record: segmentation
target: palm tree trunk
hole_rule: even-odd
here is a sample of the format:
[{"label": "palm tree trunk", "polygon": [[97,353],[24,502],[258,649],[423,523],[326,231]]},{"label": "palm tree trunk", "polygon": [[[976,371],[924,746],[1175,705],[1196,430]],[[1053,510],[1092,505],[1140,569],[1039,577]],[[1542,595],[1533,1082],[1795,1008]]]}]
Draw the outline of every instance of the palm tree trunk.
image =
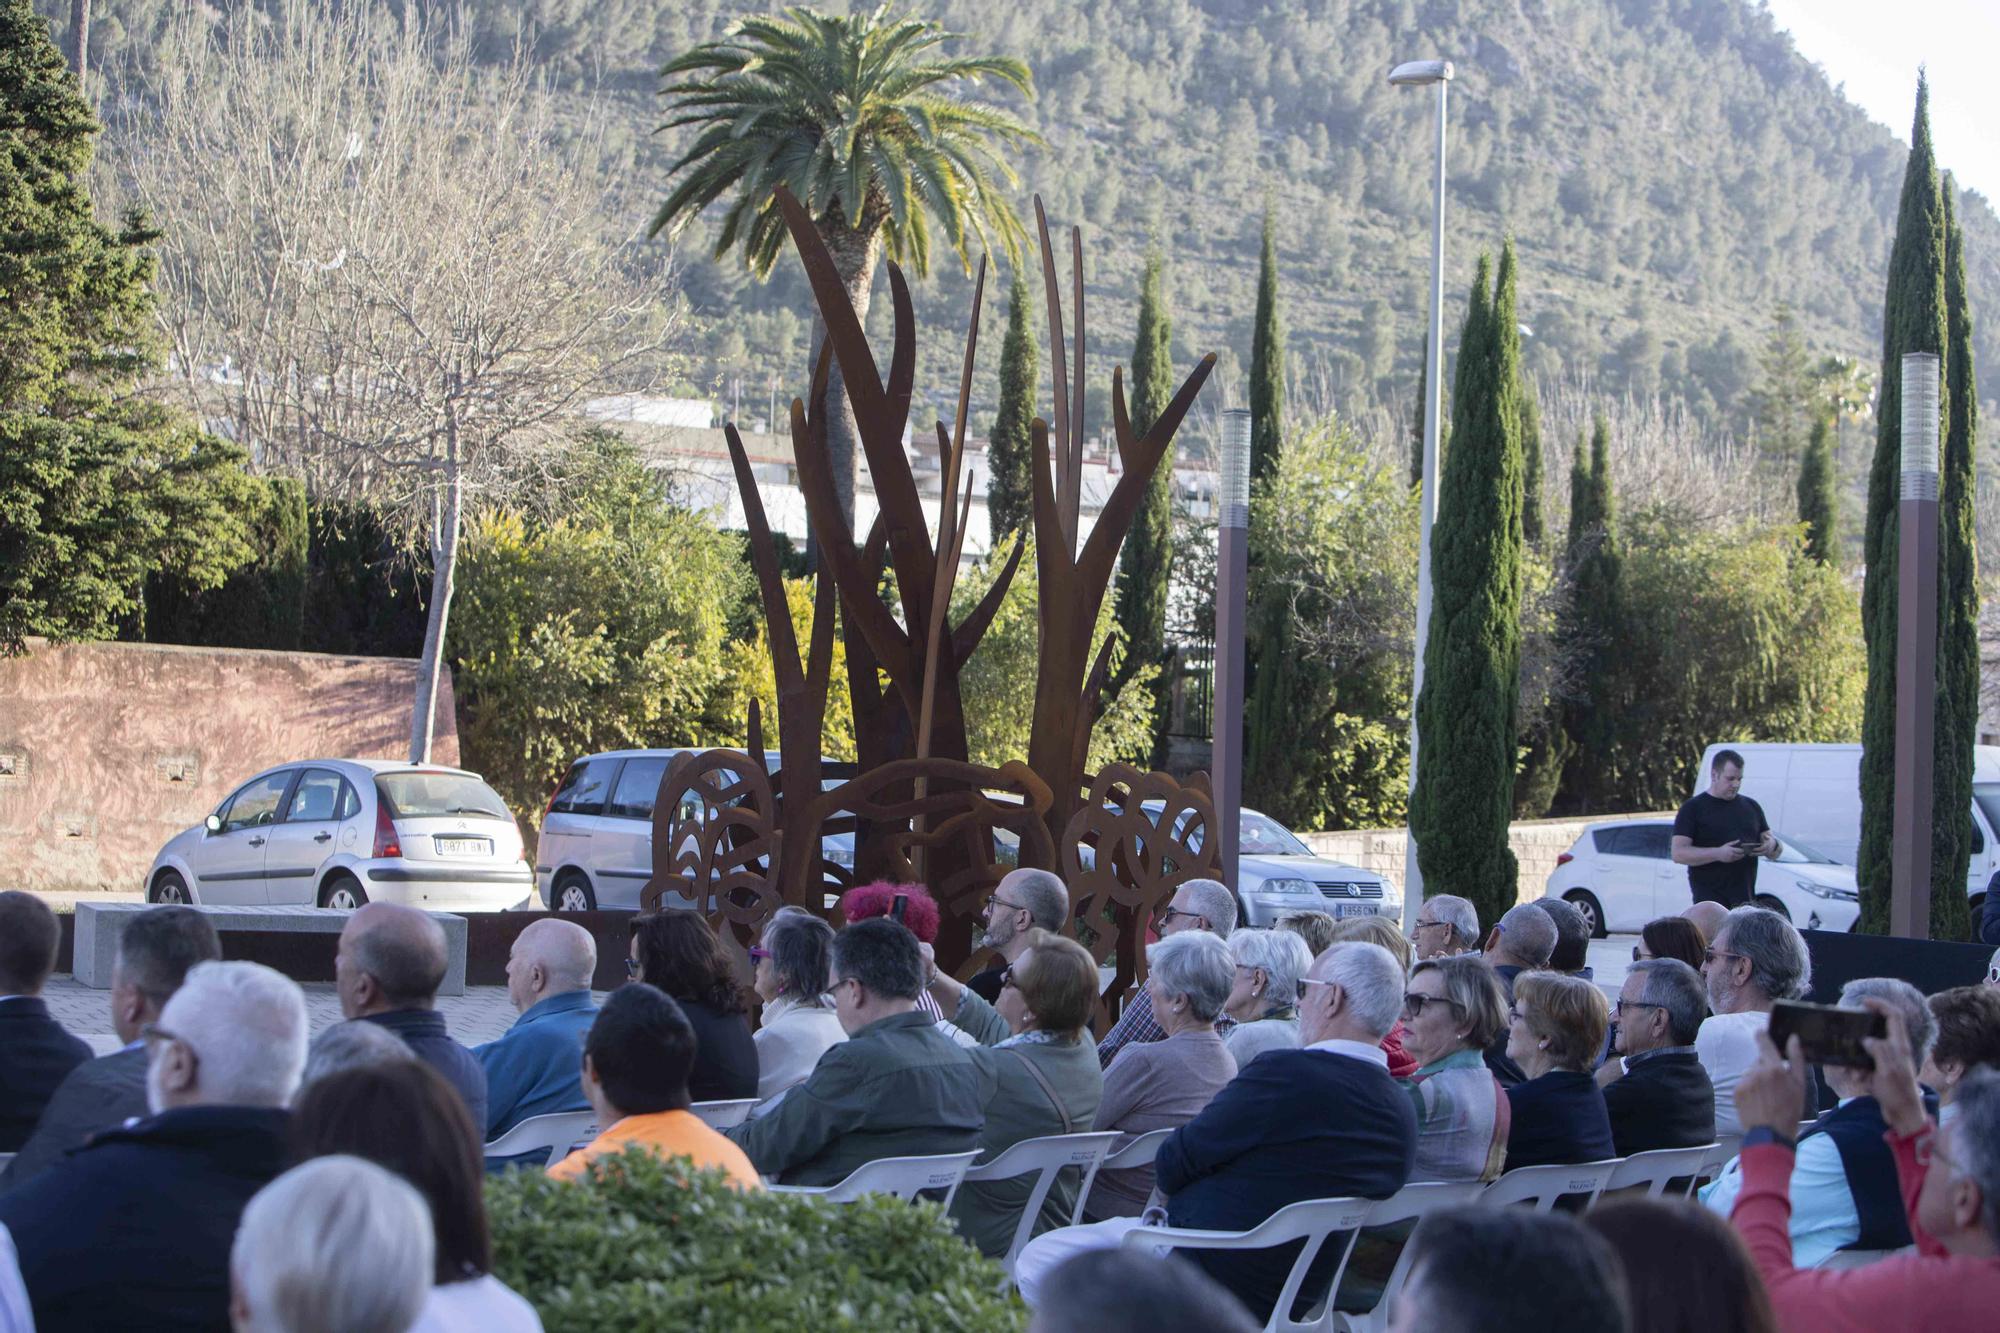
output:
[{"label": "palm tree trunk", "polygon": [[[838,217],[821,218],[820,231],[843,282],[850,303],[864,328],[871,301],[873,275],[881,252],[880,225],[860,230],[847,228]],[[853,410],[836,360],[829,381],[827,444],[839,505],[850,532],[859,540],[861,534],[855,531],[857,460],[861,453]],[[812,330],[810,365],[816,366],[826,337],[825,323],[816,313]],[[816,534],[808,533],[808,557],[817,567]]]}]

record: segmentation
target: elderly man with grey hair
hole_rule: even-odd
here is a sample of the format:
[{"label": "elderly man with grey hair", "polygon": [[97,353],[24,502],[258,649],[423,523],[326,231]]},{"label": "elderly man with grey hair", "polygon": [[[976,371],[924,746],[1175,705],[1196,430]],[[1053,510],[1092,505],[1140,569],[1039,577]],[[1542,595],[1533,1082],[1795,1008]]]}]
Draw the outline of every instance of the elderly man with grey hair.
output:
[{"label": "elderly man with grey hair", "polygon": [[1632,964],[1615,1007],[1615,1055],[1598,1071],[1618,1155],[1661,1149],[1699,1147],[1715,1141],[1715,1101],[1713,1087],[1696,1054],[1693,1043],[1707,1011],[1703,980],[1693,968],[1679,959],[1653,958]]},{"label": "elderly man with grey hair", "polygon": [[[1732,910],[1709,942],[1702,969],[1712,1016],[1702,1024],[1695,1042],[1698,1056],[1716,1091],[1716,1129],[1720,1135],[1743,1132],[1733,1104],[1736,1082],[1757,1057],[1756,1037],[1767,1029],[1770,1009],[1776,1000],[1799,998],[1807,993],[1811,979],[1811,958],[1801,935],[1783,915],[1749,905]],[[1802,1103],[1801,1118],[1813,1109]]]},{"label": "elderly man with grey hair", "polygon": [[[1197,1117],[1163,1141],[1155,1161],[1158,1185],[1166,1199],[1166,1221],[1174,1227],[1238,1232],[1251,1229],[1294,1201],[1339,1197],[1390,1198],[1408,1181],[1415,1161],[1417,1125],[1408,1097],[1390,1076],[1380,1044],[1397,1020],[1403,1006],[1404,972],[1398,960],[1380,945],[1351,940],[1335,944],[1313,961],[1301,1003],[1301,1049],[1268,1052],[1241,1071]],[[1189,1257],[1243,1302],[1257,1321],[1270,1319],[1297,1251],[1282,1246],[1272,1251],[1199,1251]],[[1016,1266],[1023,1299],[1036,1306],[1042,1282],[1061,1262],[1083,1250],[1121,1243],[1138,1221],[1123,1219],[1083,1227],[1058,1229],[1030,1243]],[[1307,1288],[1330,1280],[1338,1246],[1322,1253]]]},{"label": "elderly man with grey hair", "polygon": [[[1547,969],[1559,938],[1553,918],[1533,903],[1521,903],[1509,909],[1489,932],[1482,952],[1499,980],[1508,1002],[1511,1006],[1515,979],[1523,972]],[[1485,1064],[1505,1089],[1527,1081],[1527,1074],[1506,1052],[1509,1035],[1505,1028],[1485,1053]]]},{"label": "elderly man with grey hair", "polygon": [[397,904],[372,902],[355,911],[340,934],[336,956],[336,988],[344,1018],[366,1020],[387,1028],[405,1041],[420,1061],[433,1066],[459,1093],[478,1128],[487,1127],[488,1095],[486,1072],[471,1052],[450,1037],[443,1016],[435,1011],[435,998],[447,971],[446,942],[442,928],[424,912]]},{"label": "elderly man with grey hair", "polygon": [[411,1328],[431,1295],[435,1241],[430,1209],[414,1186],[379,1165],[350,1155],[320,1157],[290,1170],[259,1191],[245,1210],[231,1250],[231,1321],[236,1329],[263,1333],[373,1333]]},{"label": "elderly man with grey hair", "polygon": [[252,1196],[287,1166],[287,1104],[298,1083],[307,1045],[307,1017],[301,988],[272,969],[249,962],[205,962],[195,966],[147,1030],[149,1117],[101,1134],[26,1186],[0,1199],[0,1221],[13,1235],[38,1326],[50,1329],[206,1330],[228,1325],[228,1255],[240,1215]]},{"label": "elderly man with grey hair", "polygon": [[1060,936],[1072,913],[1068,889],[1060,877],[1046,870],[1025,868],[1009,872],[998,882],[985,907],[980,934],[974,948],[995,950],[1000,956],[999,962],[970,978],[965,985],[988,1003],[997,1003],[1004,973],[1027,948],[1026,934],[1035,927]]},{"label": "elderly man with grey hair", "polygon": [[[1235,928],[1238,914],[1236,896],[1225,886],[1216,880],[1196,878],[1181,883],[1155,926],[1162,940],[1185,931],[1195,930],[1207,932],[1226,939]],[[1162,1040],[1167,1034],[1155,1018],[1149,992],[1142,986],[1130,996],[1117,1023],[1098,1044],[1099,1067],[1107,1069],[1120,1051],[1130,1043]],[[1225,1016],[1218,1021],[1218,1030],[1225,1034],[1234,1023]]]},{"label": "elderly man with grey hair", "polygon": [[520,1016],[503,1036],[471,1049],[484,1073],[487,1094],[486,1119],[480,1128],[489,1143],[533,1116],[589,1110],[580,1076],[583,1042],[599,1011],[589,992],[597,961],[596,943],[590,933],[574,922],[549,917],[532,923],[515,938],[506,969],[508,996]]},{"label": "elderly man with grey hair", "polygon": [[[1797,1267],[1819,1267],[1840,1250],[1878,1251],[1900,1249],[1912,1244],[1884,1113],[1872,1090],[1874,1070],[1827,1064],[1823,1074],[1840,1101],[1797,1137],[1790,1184],[1792,1256]],[[1870,999],[1896,1014],[1906,1038],[1911,1069],[1922,1068],[1936,1028],[1925,997],[1911,984],[1894,978],[1861,978],[1842,987],[1840,1005],[1861,1010]],[[1699,1194],[1704,1204],[1727,1217],[1744,1189],[1740,1158]]]},{"label": "elderly man with grey hair", "polygon": [[1411,941],[1419,961],[1477,951],[1481,942],[1477,910],[1467,898],[1449,894],[1437,894],[1426,898],[1410,931]]}]

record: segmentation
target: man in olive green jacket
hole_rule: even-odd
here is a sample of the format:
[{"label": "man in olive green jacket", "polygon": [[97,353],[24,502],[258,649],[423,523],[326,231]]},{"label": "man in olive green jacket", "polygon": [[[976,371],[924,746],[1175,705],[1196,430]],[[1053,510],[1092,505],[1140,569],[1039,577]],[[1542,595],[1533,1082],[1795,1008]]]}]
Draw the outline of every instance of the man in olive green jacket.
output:
[{"label": "man in olive green jacket", "polygon": [[882,1158],[966,1152],[977,1147],[993,1085],[993,1076],[915,1007],[924,982],[917,940],[905,927],[884,917],[853,923],[836,936],[832,952],[833,998],[848,1040],[827,1050],[808,1079],[786,1092],[770,1112],[727,1131],[760,1173],[785,1183],[811,1186],[837,1183],[862,1164]]}]

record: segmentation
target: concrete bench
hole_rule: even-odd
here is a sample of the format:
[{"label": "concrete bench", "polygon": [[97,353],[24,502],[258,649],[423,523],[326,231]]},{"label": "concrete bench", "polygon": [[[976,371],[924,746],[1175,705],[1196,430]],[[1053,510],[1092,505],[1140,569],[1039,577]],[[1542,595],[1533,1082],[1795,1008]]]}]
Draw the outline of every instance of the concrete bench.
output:
[{"label": "concrete bench", "polygon": [[[78,904],[75,909],[73,975],[79,983],[97,989],[108,989],[121,931],[134,916],[152,906],[144,903]],[[306,906],[242,906],[194,906],[219,934],[231,932],[263,932],[339,934],[352,912]],[[463,916],[438,912],[427,913],[444,931],[447,953],[446,977],[438,992],[442,995],[463,995],[466,989],[467,921]]]}]

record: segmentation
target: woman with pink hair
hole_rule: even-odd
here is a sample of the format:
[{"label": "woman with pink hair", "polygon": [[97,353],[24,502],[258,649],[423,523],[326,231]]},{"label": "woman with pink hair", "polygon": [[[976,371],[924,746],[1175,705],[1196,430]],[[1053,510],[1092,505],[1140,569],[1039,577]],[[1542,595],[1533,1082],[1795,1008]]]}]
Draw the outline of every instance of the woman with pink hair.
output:
[{"label": "woman with pink hair", "polygon": [[[848,924],[875,917],[891,917],[897,896],[907,896],[901,923],[924,945],[934,944],[942,919],[941,909],[925,885],[914,883],[898,883],[882,880],[849,889],[839,900],[840,911]],[[962,1045],[976,1044],[947,1019],[927,987],[919,995],[917,1007],[939,1025],[940,1029]]]}]

